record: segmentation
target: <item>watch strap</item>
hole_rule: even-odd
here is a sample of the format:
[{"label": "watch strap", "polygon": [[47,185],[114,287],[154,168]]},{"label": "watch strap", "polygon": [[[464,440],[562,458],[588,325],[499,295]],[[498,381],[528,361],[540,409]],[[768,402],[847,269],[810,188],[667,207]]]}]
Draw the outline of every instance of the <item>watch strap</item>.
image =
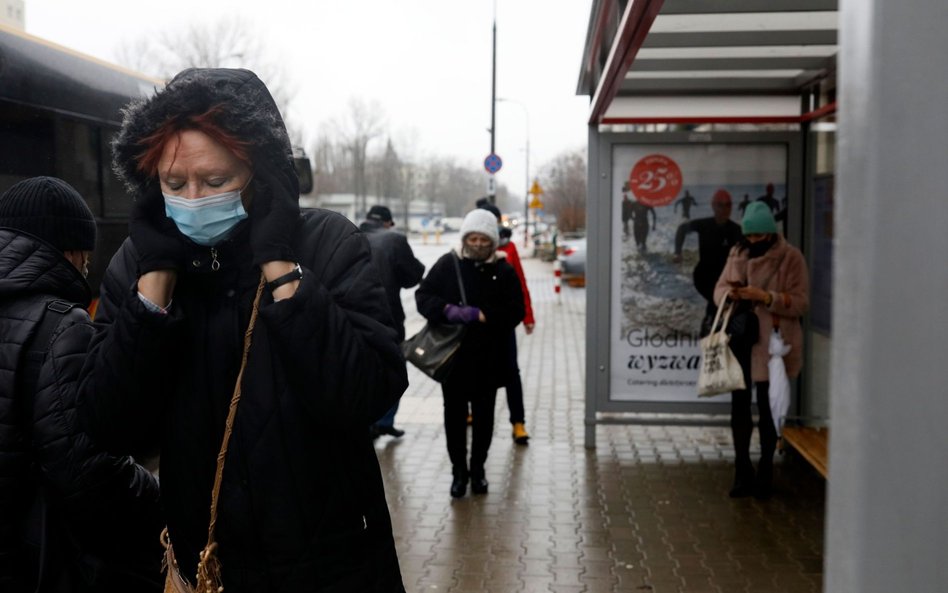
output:
[{"label": "watch strap", "polygon": [[302,270],[299,264],[296,264],[295,268],[291,271],[267,283],[267,288],[272,292],[281,286],[296,280],[300,280],[302,277]]}]

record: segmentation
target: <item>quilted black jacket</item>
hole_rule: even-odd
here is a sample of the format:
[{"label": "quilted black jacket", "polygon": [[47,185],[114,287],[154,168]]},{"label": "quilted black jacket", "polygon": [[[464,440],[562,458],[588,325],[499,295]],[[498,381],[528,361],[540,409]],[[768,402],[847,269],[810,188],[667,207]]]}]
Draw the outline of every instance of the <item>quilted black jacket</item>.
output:
[{"label": "quilted black jacket", "polygon": [[25,346],[31,341],[48,301],[60,300],[84,306],[89,302],[89,289],[79,272],[58,252],[39,239],[8,229],[0,229],[0,591],[34,591],[43,554],[43,591],[76,591],[159,590],[161,549],[156,541],[162,525],[155,477],[126,457],[109,455],[94,443],[77,419],[77,382],[93,331],[87,312],[75,307],[66,314],[53,313],[57,325],[48,344],[35,344],[30,348],[47,350],[32,393],[25,393]]},{"label": "quilted black jacket", "polygon": [[[384,293],[364,235],[340,215],[318,210],[306,213],[294,246],[304,273],[294,297],[275,303],[265,289],[242,386],[242,395],[226,460],[216,533],[227,592],[295,591],[403,592],[379,465],[366,427],[392,406],[407,386],[406,372]],[[212,249],[193,245],[189,269],[179,273],[169,316],[148,312],[135,294],[137,252],[129,239],[114,257],[104,278],[96,321],[98,330],[83,389],[101,394],[83,411],[111,445],[127,450],[159,448],[162,500],[176,556],[185,576],[194,579],[197,557],[206,542],[212,482],[226,414],[239,368],[243,338],[260,272],[252,265],[246,220],[229,239],[213,248],[220,269],[211,269]],[[106,421],[116,413],[124,422]]]}]

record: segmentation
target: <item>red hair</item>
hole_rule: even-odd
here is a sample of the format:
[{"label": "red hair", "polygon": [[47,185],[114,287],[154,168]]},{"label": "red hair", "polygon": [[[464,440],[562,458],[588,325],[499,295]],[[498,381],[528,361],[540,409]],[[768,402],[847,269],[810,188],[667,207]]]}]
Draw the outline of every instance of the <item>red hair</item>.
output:
[{"label": "red hair", "polygon": [[182,118],[169,118],[153,132],[138,142],[144,149],[136,157],[137,165],[135,169],[149,177],[157,176],[157,168],[165,147],[168,142],[181,131],[189,130],[200,131],[233,153],[238,159],[252,167],[252,163],[249,154],[250,143],[225,130],[215,121],[216,117],[222,110],[220,106],[215,106],[203,113]]}]

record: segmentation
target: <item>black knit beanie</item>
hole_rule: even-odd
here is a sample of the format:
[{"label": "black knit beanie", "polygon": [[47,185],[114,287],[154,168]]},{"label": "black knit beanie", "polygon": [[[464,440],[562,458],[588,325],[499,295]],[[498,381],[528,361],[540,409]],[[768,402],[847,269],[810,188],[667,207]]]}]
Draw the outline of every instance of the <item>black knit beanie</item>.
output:
[{"label": "black knit beanie", "polygon": [[9,188],[0,198],[0,226],[22,231],[43,239],[61,251],[78,250],[92,251],[95,247],[96,235],[96,226],[93,214],[78,192],[66,182],[54,177],[41,176],[20,181]]}]

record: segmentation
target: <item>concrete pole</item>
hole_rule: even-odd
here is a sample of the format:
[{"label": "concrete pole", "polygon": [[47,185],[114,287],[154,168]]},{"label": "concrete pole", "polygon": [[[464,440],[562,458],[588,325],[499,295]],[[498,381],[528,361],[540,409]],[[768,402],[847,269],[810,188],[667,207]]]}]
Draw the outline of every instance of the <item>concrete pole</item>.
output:
[{"label": "concrete pole", "polygon": [[944,64],[948,51],[948,2],[942,0],[840,0],[838,166],[832,360],[830,466],[824,590],[830,593],[936,592],[948,590],[948,258],[948,78]]}]

